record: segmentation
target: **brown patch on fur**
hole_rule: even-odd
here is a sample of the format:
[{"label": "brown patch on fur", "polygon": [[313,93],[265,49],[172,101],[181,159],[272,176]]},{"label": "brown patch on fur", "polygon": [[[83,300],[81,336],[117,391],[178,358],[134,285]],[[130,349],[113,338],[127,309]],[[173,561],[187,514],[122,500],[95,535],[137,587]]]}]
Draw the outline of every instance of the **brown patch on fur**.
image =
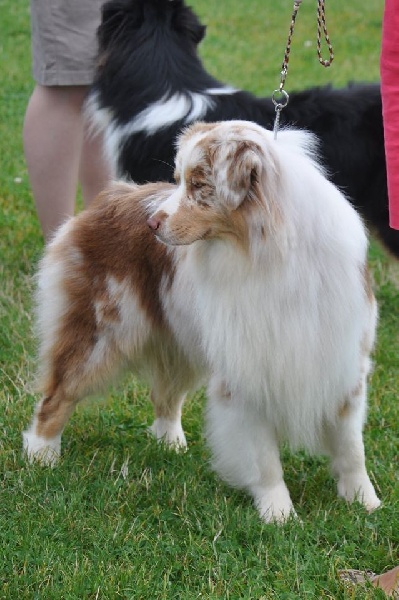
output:
[{"label": "brown patch on fur", "polygon": [[247,141],[236,141],[228,154],[227,154],[226,159],[229,164],[227,172],[227,177],[228,181],[237,185],[237,187],[245,193],[247,193],[253,180],[251,178],[255,175],[253,161],[251,161],[251,156],[258,155],[261,153],[259,146],[253,142]]},{"label": "brown patch on fur", "polygon": [[364,289],[367,297],[370,303],[374,302],[374,296],[371,275],[367,264],[364,264],[362,268],[363,279],[364,285]]},{"label": "brown patch on fur", "polygon": [[232,395],[230,388],[228,386],[226,381],[222,380],[219,385],[218,393],[223,402],[224,402],[228,403],[231,399]]},{"label": "brown patch on fur", "polygon": [[[47,383],[45,393],[52,397],[61,385],[65,385],[71,395],[78,395],[82,393],[81,388],[85,387],[86,381],[81,381],[83,372],[87,361],[95,345],[97,337],[97,329],[95,312],[88,295],[86,306],[82,297],[77,299],[70,286],[66,286],[71,308],[62,320],[60,329],[52,350],[52,361],[51,378]],[[86,291],[91,294],[85,285],[81,290],[82,295]]]},{"label": "brown patch on fur", "polygon": [[96,299],[96,312],[97,320],[100,320],[104,325],[117,323],[120,319],[119,309],[118,305],[122,295],[120,292],[112,295],[106,289],[103,294]]},{"label": "brown patch on fur", "polygon": [[364,385],[362,380],[359,380],[358,384],[355,387],[351,392],[350,395],[350,397],[354,398],[358,396],[362,393],[363,389],[363,385]]},{"label": "brown patch on fur", "polygon": [[351,411],[350,408],[350,402],[347,400],[345,400],[345,401],[341,406],[339,409],[338,414],[339,418],[342,419],[348,417]]},{"label": "brown patch on fur", "polygon": [[54,345],[51,350],[51,361],[50,378],[43,385],[45,396],[52,396],[62,383],[68,394],[74,397],[87,393],[88,389],[99,387],[95,379],[106,380],[113,375],[122,359],[113,345],[112,339],[108,340],[108,361],[96,368],[95,360],[91,370],[86,367],[97,341],[106,331],[107,326],[114,324],[120,319],[118,291],[111,294],[109,288],[109,278],[131,289],[150,322],[160,329],[167,328],[160,297],[160,285],[164,277],[170,286],[174,276],[174,267],[170,253],[166,247],[158,242],[148,228],[146,202],[161,193],[163,200],[174,187],[168,184],[152,184],[141,187],[119,183],[102,193],[92,206],[75,218],[69,233],[51,246],[48,251],[53,261],[61,263],[64,274],[63,283],[68,309],[60,322]]},{"label": "brown patch on fur", "polygon": [[[171,284],[174,274],[174,267],[170,254],[165,246],[159,243],[149,230],[147,224],[148,212],[147,208],[151,198],[161,196],[164,200],[175,187],[170,184],[151,184],[140,186],[119,183],[102,193],[95,203],[79,216],[69,242],[78,248],[83,258],[82,274],[90,287],[96,290],[96,299],[102,300],[106,294],[105,277],[111,276],[120,282],[128,282],[137,295],[141,305],[149,319],[158,324],[165,322],[159,292],[161,281],[165,276]],[[80,295],[77,289],[71,293]],[[115,309],[109,308],[111,312]]]},{"label": "brown patch on fur", "polygon": [[204,165],[197,165],[186,173],[186,178],[191,184],[194,188],[199,187],[208,183],[209,172],[207,176]]},{"label": "brown patch on fur", "polygon": [[361,356],[369,356],[369,355],[372,350],[372,348],[369,339],[367,335],[363,335],[362,339],[361,340],[360,348]]},{"label": "brown patch on fur", "polygon": [[344,418],[348,417],[351,412],[352,405],[351,400],[359,396],[363,391],[363,386],[364,384],[361,378],[358,383],[351,391],[339,409],[338,414],[339,418]]},{"label": "brown patch on fur", "polygon": [[75,402],[68,400],[62,391],[60,386],[52,396],[45,397],[38,408],[37,415],[37,424],[36,433],[37,435],[46,439],[52,439],[61,433],[75,406]]}]

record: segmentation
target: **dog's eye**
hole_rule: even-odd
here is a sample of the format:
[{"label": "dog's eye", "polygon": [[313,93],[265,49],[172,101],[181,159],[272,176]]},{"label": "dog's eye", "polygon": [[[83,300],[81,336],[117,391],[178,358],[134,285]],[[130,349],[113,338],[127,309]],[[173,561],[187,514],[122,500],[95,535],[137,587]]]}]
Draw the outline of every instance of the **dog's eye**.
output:
[{"label": "dog's eye", "polygon": [[199,189],[201,188],[205,185],[204,181],[199,180],[191,179],[190,184],[191,182],[191,186],[195,189]]}]

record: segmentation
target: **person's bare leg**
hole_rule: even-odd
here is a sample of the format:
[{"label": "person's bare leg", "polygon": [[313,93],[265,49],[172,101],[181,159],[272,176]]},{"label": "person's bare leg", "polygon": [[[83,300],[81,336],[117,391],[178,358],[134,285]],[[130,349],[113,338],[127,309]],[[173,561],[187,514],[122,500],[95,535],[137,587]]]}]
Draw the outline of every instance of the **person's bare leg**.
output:
[{"label": "person's bare leg", "polygon": [[29,177],[39,219],[46,241],[59,225],[74,212],[75,201],[83,136],[82,106],[87,90],[86,86],[57,86],[51,87],[36,85],[26,111],[23,133],[24,147]]},{"label": "person's bare leg", "polygon": [[85,128],[82,108],[88,88],[84,86],[57,86],[51,87],[36,85],[26,111],[23,134],[25,154],[31,186],[39,219],[45,239],[48,240],[60,224],[69,216],[73,215],[74,211],[78,179],[80,178],[85,206],[105,187],[109,177],[103,154],[102,141],[101,136],[89,136],[84,133]]}]

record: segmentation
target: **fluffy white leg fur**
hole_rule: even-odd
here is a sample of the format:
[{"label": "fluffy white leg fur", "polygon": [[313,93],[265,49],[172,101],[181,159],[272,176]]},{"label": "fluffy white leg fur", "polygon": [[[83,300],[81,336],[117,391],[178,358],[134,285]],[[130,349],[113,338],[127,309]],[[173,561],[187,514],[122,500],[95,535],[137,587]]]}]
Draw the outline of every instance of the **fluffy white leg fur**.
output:
[{"label": "fluffy white leg fur", "polygon": [[51,439],[47,439],[39,436],[35,433],[36,429],[36,418],[35,416],[29,429],[23,432],[23,450],[30,462],[37,461],[44,465],[53,466],[55,465],[59,458],[61,453],[61,435],[58,435]]},{"label": "fluffy white leg fur", "polygon": [[337,487],[339,496],[350,502],[357,500],[364,505],[367,510],[371,512],[379,507],[381,502],[377,496],[366,470],[364,448],[362,432],[364,418],[366,395],[366,380],[361,387],[362,391],[354,402],[357,404],[351,406],[347,414],[342,415],[335,424],[328,427],[327,442],[331,457],[332,472],[338,477]]},{"label": "fluffy white leg fur", "polygon": [[181,394],[172,386],[162,379],[158,381],[154,381],[151,393],[151,400],[153,404],[156,417],[152,425],[149,429],[150,431],[158,441],[178,451],[185,451],[187,444],[181,422],[182,408],[185,400],[186,394]]},{"label": "fluffy white leg fur", "polygon": [[289,493],[284,481],[277,440],[273,431],[257,412],[248,405],[241,406],[238,400],[219,392],[224,387],[213,382],[208,390],[207,427],[207,439],[213,452],[213,466],[220,476],[232,486],[245,489],[252,495],[261,517],[266,522],[284,522],[295,513]]},{"label": "fluffy white leg fur", "polygon": [[185,450],[187,446],[186,438],[181,424],[180,417],[175,419],[161,417],[157,418],[149,429],[156,439],[166,445],[176,449],[177,450]]},{"label": "fluffy white leg fur", "polygon": [[296,517],[296,513],[294,509],[288,490],[283,480],[273,487],[260,487],[258,491],[255,487],[251,490],[254,497],[255,504],[262,519],[266,522],[284,523],[290,517]]}]

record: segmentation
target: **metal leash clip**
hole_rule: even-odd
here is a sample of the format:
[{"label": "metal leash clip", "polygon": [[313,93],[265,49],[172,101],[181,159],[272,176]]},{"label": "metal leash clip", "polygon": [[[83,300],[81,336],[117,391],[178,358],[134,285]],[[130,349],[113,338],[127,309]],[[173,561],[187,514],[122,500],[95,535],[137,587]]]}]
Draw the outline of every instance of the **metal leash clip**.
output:
[{"label": "metal leash clip", "polygon": [[272,97],[272,101],[275,107],[275,113],[276,113],[273,130],[275,141],[277,138],[277,133],[279,129],[280,121],[280,116],[282,109],[286,107],[289,101],[289,95],[281,86],[281,88],[274,90]]}]

